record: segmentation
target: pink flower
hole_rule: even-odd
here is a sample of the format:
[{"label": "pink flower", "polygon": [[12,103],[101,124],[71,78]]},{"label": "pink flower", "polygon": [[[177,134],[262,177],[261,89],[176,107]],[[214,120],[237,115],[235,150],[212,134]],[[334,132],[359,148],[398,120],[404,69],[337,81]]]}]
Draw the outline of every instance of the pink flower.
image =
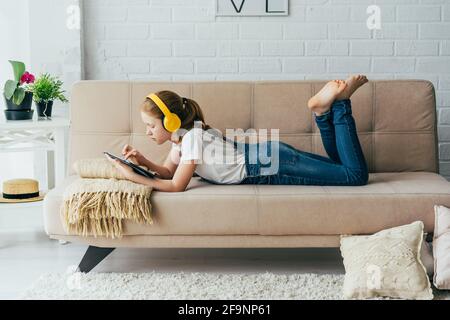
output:
[{"label": "pink flower", "polygon": [[34,83],[35,79],[35,76],[32,74],[28,72],[25,72],[22,76],[20,80],[20,84],[27,83],[27,84],[32,83]]}]

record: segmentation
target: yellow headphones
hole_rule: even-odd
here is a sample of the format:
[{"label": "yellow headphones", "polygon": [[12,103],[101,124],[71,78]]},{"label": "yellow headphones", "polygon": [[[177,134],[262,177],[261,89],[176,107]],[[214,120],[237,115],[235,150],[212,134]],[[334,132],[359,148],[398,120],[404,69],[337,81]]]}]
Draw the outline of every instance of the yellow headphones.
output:
[{"label": "yellow headphones", "polygon": [[174,113],[172,113],[166,105],[156,94],[152,93],[146,97],[148,98],[155,102],[155,103],[163,113],[164,114],[163,125],[167,131],[171,132],[175,132],[177,130],[181,127],[181,121],[178,115]]}]

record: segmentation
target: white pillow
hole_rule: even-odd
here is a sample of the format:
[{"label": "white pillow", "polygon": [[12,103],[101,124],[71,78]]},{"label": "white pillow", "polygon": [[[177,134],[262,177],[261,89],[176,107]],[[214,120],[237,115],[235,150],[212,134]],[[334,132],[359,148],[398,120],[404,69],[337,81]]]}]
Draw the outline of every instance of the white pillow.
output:
[{"label": "white pillow", "polygon": [[435,215],[435,222],[433,240],[434,272],[433,282],[436,288],[450,290],[450,209],[441,205],[434,205]]},{"label": "white pillow", "polygon": [[422,221],[417,221],[410,224],[384,230],[369,236],[341,236],[341,252],[344,259],[344,265],[346,272],[344,282],[343,295],[345,299],[384,297],[412,299],[433,299],[431,286],[424,266],[421,261],[420,254],[422,246],[424,225]]}]

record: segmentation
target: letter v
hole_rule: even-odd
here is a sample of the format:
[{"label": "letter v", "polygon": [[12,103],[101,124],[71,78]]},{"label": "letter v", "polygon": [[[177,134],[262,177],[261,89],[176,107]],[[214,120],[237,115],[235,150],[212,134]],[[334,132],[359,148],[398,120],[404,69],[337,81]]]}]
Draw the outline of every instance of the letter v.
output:
[{"label": "letter v", "polygon": [[245,1],[246,0],[242,0],[241,4],[238,10],[238,8],[237,8],[235,3],[234,0],[231,0],[232,3],[234,8],[235,8],[236,12],[240,13],[242,9],[243,5]]}]

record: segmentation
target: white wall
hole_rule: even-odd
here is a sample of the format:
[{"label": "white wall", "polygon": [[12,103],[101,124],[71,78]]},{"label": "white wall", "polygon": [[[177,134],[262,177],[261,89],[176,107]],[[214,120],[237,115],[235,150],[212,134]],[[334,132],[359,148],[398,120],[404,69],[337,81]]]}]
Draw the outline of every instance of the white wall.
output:
[{"label": "white wall", "polygon": [[[389,79],[420,78],[432,81],[437,91],[437,104],[439,116],[440,163],[442,174],[450,179],[450,0],[290,0],[289,15],[281,17],[214,17],[214,0],[90,0],[85,2],[85,70],[87,79],[228,80],[297,79],[328,79],[345,77],[350,73],[364,73],[371,79]],[[377,3],[381,9],[381,30],[370,30],[366,27],[367,7]]]},{"label": "white wall", "polygon": [[[30,64],[30,37],[28,24],[29,14],[28,0],[17,0],[13,1],[0,1],[0,41],[1,45],[0,56],[0,91],[2,94],[0,98],[0,109],[3,117],[3,111],[5,107],[5,103],[3,97],[3,87],[6,80],[13,79],[13,75],[12,68],[8,60],[18,60],[23,61],[29,68]],[[31,177],[34,175],[33,168],[33,154],[30,152],[19,152],[12,154],[0,152],[0,182],[9,179],[24,177]],[[2,188],[2,183],[0,183],[0,191]]]},{"label": "white wall", "polygon": [[[11,59],[24,61],[28,67],[29,66],[30,60],[30,35],[28,25],[29,15],[28,4],[28,0],[18,0],[14,1],[0,1],[0,40],[2,44],[2,48],[0,51],[0,82],[2,92],[3,90],[3,86],[6,80],[13,78],[12,68],[8,60]],[[3,107],[4,101],[2,99],[0,102]]]},{"label": "white wall", "polygon": [[[79,5],[79,0],[29,0],[30,18],[30,37],[31,69],[38,75],[43,72],[47,72],[57,76],[64,82],[64,89],[68,92],[70,92],[71,85],[82,77],[80,29],[69,29],[67,24],[72,15],[68,10],[69,6]],[[69,104],[63,104],[56,100],[52,111],[58,116],[69,116]]]},{"label": "white wall", "polygon": [[[28,70],[37,76],[42,73],[47,72],[59,77],[64,83],[64,87],[70,100],[70,89],[73,83],[82,78],[81,45],[81,37],[80,26],[76,27],[74,22],[76,14],[72,9],[79,5],[79,0],[9,0],[0,2],[0,42],[2,46],[0,53],[0,81],[1,87],[7,79],[12,78],[12,70],[7,60],[20,60],[25,62]],[[45,186],[46,178],[44,172],[46,161],[42,154],[33,157],[33,153],[13,153],[5,154],[0,152],[0,182],[7,179],[23,177],[33,177],[39,180],[41,186]],[[58,101],[53,104],[52,116],[69,117],[69,104],[63,104]],[[51,173],[53,169],[53,158],[51,152],[48,158],[50,168],[49,185],[51,189],[54,185],[54,177]],[[3,114],[4,102],[2,98],[0,105]],[[66,145],[68,139],[66,132]]]}]

